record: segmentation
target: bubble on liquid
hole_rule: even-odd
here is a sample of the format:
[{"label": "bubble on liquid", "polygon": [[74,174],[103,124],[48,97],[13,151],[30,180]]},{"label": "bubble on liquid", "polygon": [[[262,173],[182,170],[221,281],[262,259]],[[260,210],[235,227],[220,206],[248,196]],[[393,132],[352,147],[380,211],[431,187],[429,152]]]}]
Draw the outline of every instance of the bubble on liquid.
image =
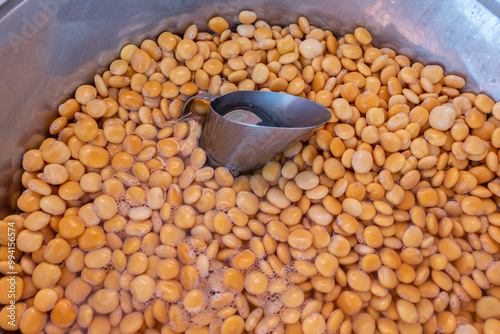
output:
[{"label": "bubble on liquid", "polygon": [[293,263],[293,261],[288,262],[290,263],[285,264],[285,267],[284,265],[283,270],[285,275],[289,275],[291,272],[295,271],[295,267]]},{"label": "bubble on liquid", "polygon": [[149,197],[148,192],[149,188],[141,187],[143,188],[145,192],[145,196],[143,201],[140,204],[141,206],[149,208],[150,203],[149,202]]},{"label": "bubble on liquid", "polygon": [[228,204],[224,202],[220,202],[216,204],[215,211],[218,213],[223,213],[227,214],[227,213],[229,210],[230,209],[229,204]]},{"label": "bubble on liquid", "polygon": [[113,263],[112,258],[107,264],[102,267],[103,270],[107,273],[113,270],[114,269],[113,267]]},{"label": "bubble on liquid", "polygon": [[115,232],[120,238],[120,239],[124,240],[127,236],[127,233],[125,231],[125,227],[122,228],[122,229],[116,232]]},{"label": "bubble on liquid", "polygon": [[128,213],[131,207],[130,208],[130,204],[123,200],[117,203],[118,207],[118,211],[122,216],[127,217],[128,215]]},{"label": "bubble on liquid", "polygon": [[189,236],[186,240],[192,251],[197,258],[201,255],[206,255],[207,245],[204,240],[200,237],[194,236]]},{"label": "bubble on liquid", "polygon": [[232,176],[235,181],[238,176],[239,176],[239,169],[236,167],[228,165],[225,165],[224,167]]},{"label": "bubble on liquid", "polygon": [[169,216],[174,217],[176,215],[178,207],[180,206],[172,204],[170,205],[171,207],[171,215]]},{"label": "bubble on liquid", "polygon": [[145,302],[144,302],[143,306],[143,310],[145,310],[149,307],[153,305],[155,300],[155,296],[153,295],[152,297]]},{"label": "bubble on liquid", "polygon": [[[195,288],[202,290],[207,301],[213,300],[218,301],[222,298],[224,293],[231,293],[233,297],[229,303],[221,306],[213,305],[209,301],[204,309],[198,312],[207,312],[212,317],[213,321],[210,326],[219,326],[223,321],[217,318],[217,313],[222,309],[229,307],[236,307],[236,299],[241,292],[232,290],[226,287],[223,282],[223,278],[226,271],[231,268],[235,269],[245,275],[253,271],[264,273],[269,279],[278,278],[283,278],[285,281],[285,289],[298,286],[289,280],[292,275],[297,273],[292,263],[285,264],[281,273],[276,273],[272,268],[267,261],[269,254],[265,253],[261,256],[256,258],[255,262],[250,267],[245,270],[240,270],[232,267],[232,260],[237,253],[243,250],[250,250],[244,246],[240,246],[235,249],[235,253],[225,263],[213,258],[208,260],[208,275],[202,276],[201,274]],[[250,304],[255,304],[255,306],[262,307],[264,317],[277,315],[284,310],[286,306],[282,303],[282,293],[276,293],[268,291],[258,296],[249,294],[245,292],[248,296],[252,296],[253,302],[249,300]],[[206,255],[208,247],[197,247],[196,237],[188,237],[185,241],[193,250],[197,256]],[[263,261],[272,271],[262,269]],[[296,309],[301,311],[306,303],[306,300]],[[278,326],[282,326],[281,321]]]}]

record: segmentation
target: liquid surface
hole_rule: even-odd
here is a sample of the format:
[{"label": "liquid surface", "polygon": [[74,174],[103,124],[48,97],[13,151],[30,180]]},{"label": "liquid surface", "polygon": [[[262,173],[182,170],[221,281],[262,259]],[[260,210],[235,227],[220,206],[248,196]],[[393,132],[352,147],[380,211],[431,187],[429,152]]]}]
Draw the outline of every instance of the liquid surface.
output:
[{"label": "liquid surface", "polygon": [[225,108],[217,112],[223,116],[223,117],[233,121],[241,123],[261,126],[276,127],[278,126],[274,120],[263,111],[254,107],[251,107],[244,105],[239,104],[235,106],[230,106]]}]

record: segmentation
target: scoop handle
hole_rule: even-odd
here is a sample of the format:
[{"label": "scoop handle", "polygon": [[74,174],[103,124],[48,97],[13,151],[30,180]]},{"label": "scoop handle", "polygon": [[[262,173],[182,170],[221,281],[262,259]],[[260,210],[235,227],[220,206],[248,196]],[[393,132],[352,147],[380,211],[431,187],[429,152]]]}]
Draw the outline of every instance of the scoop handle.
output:
[{"label": "scoop handle", "polygon": [[183,115],[190,110],[192,104],[195,99],[202,99],[212,101],[218,97],[219,96],[207,93],[203,93],[196,95],[189,98],[185,103],[183,107],[182,114]]}]

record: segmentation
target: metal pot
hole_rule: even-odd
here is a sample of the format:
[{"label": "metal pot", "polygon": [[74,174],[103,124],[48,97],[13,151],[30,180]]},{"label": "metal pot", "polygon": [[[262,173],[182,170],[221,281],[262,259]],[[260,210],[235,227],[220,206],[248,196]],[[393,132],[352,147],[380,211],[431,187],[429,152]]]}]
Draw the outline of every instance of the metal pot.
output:
[{"label": "metal pot", "polygon": [[304,14],[313,25],[329,29],[337,35],[353,31],[358,24],[365,27],[374,35],[374,45],[392,47],[413,60],[443,65],[448,73],[462,74],[467,80],[466,91],[485,92],[495,99],[500,99],[500,62],[498,58],[500,51],[500,0],[424,0],[420,1],[400,0],[317,0],[308,2],[295,0],[227,0],[211,1],[189,0],[156,0],[142,1],[126,0],[86,1],[46,0],[0,1],[0,100],[2,104],[0,175],[0,218],[12,212],[20,187],[22,154],[28,149],[37,147],[47,134],[48,125],[56,116],[57,105],[69,97],[80,83],[91,82],[94,72],[102,72],[118,54],[121,46],[127,43],[140,43],[145,37],[155,37],[163,30],[181,32],[194,22],[201,29],[207,29],[207,19],[217,15],[223,16],[233,25],[239,10],[249,9],[255,11],[259,18],[276,25],[294,22]]}]

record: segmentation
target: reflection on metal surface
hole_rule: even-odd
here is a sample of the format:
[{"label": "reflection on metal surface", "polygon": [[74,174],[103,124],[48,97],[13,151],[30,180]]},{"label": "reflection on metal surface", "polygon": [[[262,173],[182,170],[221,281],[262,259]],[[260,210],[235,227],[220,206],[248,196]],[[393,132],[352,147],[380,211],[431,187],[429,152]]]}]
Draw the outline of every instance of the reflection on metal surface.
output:
[{"label": "reflection on metal surface", "polygon": [[430,0],[414,1],[392,0],[318,0],[309,2],[293,0],[220,0],[216,1],[186,0],[155,0],[138,2],[131,0],[84,1],[56,0],[12,0],[1,4],[0,9],[0,98],[2,102],[2,124],[0,140],[3,146],[0,161],[0,212],[9,206],[8,194],[13,183],[12,179],[19,166],[20,154],[28,147],[25,140],[35,133],[45,133],[59,103],[72,94],[76,87],[83,82],[91,82],[94,72],[103,70],[118,53],[120,47],[129,42],[136,43],[147,37],[154,37],[164,30],[182,31],[194,22],[202,29],[207,29],[206,20],[216,15],[225,16],[233,25],[238,12],[244,9],[254,9],[259,17],[273,24],[295,23],[300,15],[306,15],[311,24],[329,29],[338,35],[353,31],[358,24],[367,27],[374,37],[374,44],[378,46],[390,46],[414,60],[443,65],[448,73],[463,74],[467,79],[466,91],[483,91],[500,100],[500,63],[497,58],[500,53],[500,18],[500,2],[496,0],[450,0],[436,1]]},{"label": "reflection on metal surface", "polygon": [[223,117],[236,122],[252,125],[267,126],[275,126],[271,119],[257,109],[241,107],[231,108]]}]

